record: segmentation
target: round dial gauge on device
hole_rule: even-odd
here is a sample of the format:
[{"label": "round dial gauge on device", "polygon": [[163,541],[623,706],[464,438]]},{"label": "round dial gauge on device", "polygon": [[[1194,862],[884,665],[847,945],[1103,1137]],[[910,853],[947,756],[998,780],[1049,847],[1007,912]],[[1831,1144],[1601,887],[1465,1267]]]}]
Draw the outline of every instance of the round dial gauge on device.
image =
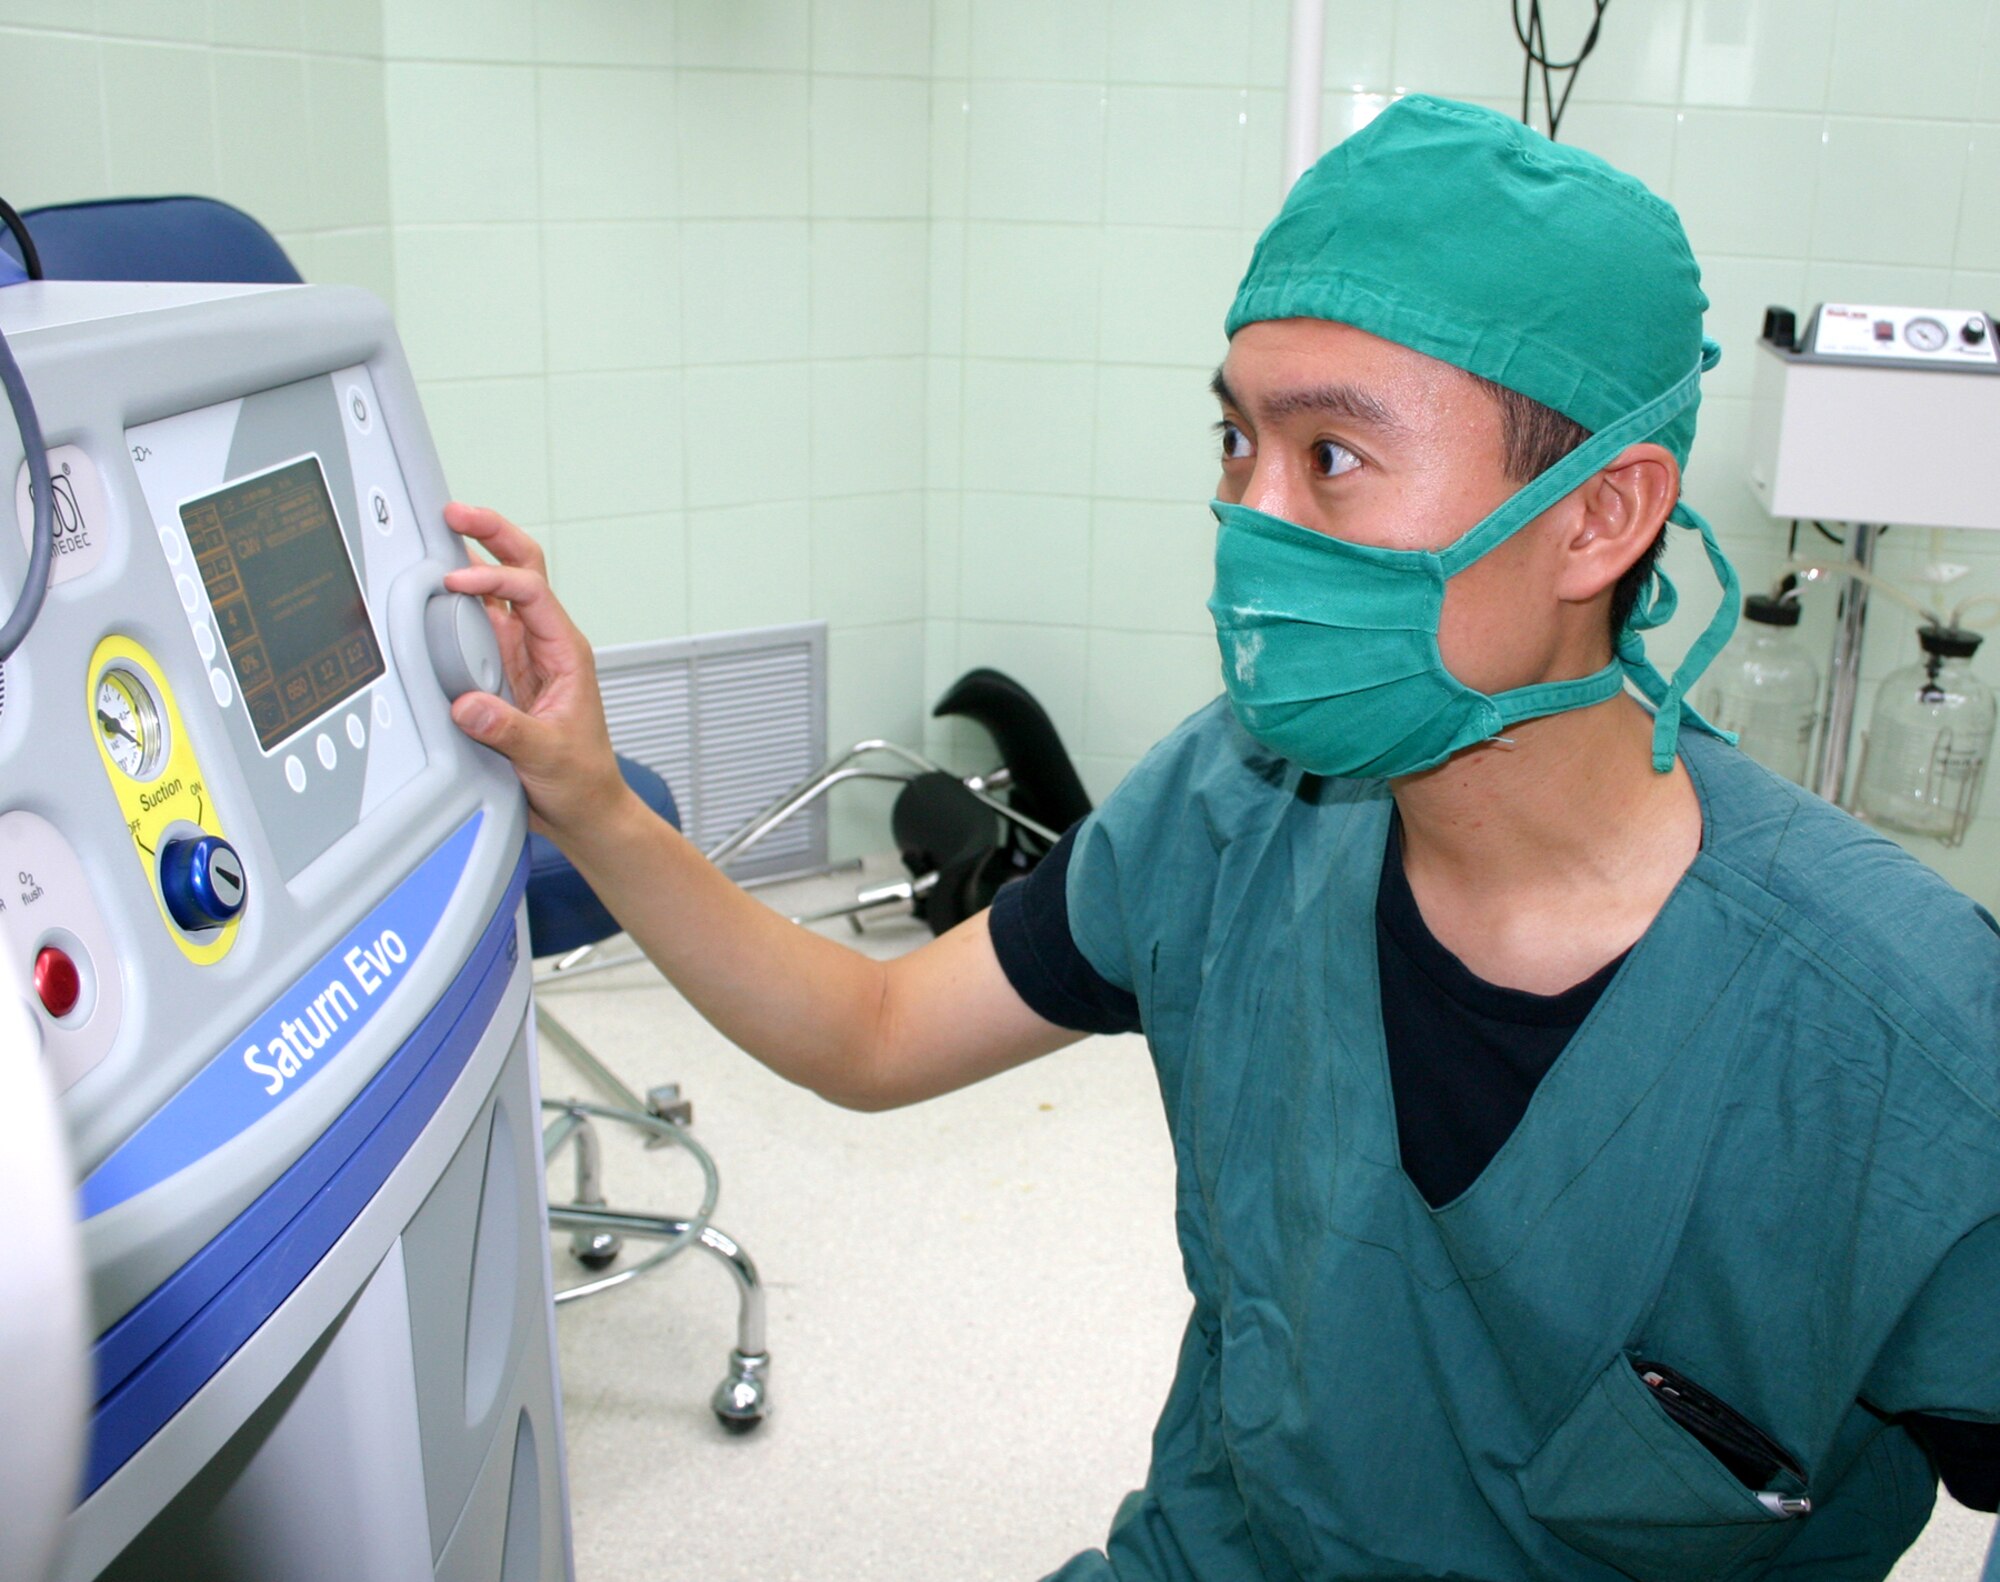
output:
[{"label": "round dial gauge on device", "polygon": [[111,666],[101,673],[94,695],[95,724],[112,763],[133,780],[146,780],[158,774],[166,759],[168,743],[165,719],[149,684],[135,672],[122,666]]},{"label": "round dial gauge on device", "polygon": [[1904,338],[1912,348],[1924,352],[1931,352],[1941,349],[1949,338],[1945,326],[1937,320],[1929,317],[1917,317],[1908,321],[1904,328]]}]

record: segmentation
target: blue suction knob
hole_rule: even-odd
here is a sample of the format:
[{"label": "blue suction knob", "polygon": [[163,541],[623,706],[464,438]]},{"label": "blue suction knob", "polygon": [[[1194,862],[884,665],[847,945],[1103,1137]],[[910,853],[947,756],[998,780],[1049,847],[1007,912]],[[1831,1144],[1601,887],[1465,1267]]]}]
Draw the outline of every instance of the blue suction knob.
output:
[{"label": "blue suction knob", "polygon": [[243,867],[235,848],[218,836],[170,839],[160,853],[160,879],[164,901],[170,915],[183,930],[193,932],[223,926],[243,910],[247,892]]}]

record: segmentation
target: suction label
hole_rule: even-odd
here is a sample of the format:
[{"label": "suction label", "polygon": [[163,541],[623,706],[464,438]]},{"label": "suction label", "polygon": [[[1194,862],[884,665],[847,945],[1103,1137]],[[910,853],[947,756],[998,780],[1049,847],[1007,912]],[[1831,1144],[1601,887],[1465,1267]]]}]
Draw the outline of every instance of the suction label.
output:
[{"label": "suction label", "polygon": [[231,1040],[172,1098],[88,1176],[81,1187],[80,1216],[90,1218],[152,1187],[227,1143],[295,1095],[338,1058],[392,999],[433,935],[466,869],[484,814],[469,819],[266,1010]]}]

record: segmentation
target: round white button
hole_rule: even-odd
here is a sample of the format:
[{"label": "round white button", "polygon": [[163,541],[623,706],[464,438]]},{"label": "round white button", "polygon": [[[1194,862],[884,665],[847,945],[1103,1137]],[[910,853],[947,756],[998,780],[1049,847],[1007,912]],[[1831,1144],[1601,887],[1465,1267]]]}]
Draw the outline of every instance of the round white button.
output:
[{"label": "round white button", "polygon": [[232,686],[229,676],[223,668],[216,666],[209,669],[209,678],[212,692],[218,706],[227,707],[232,699]]},{"label": "round white button", "polygon": [[371,432],[373,424],[371,404],[368,397],[359,385],[350,385],[345,392],[344,401],[347,415],[358,431],[364,434]]},{"label": "round white button", "polygon": [[184,557],[184,544],[180,533],[174,526],[168,525],[159,527],[158,531],[165,555],[170,565],[179,565]]},{"label": "round white button", "polygon": [[389,499],[381,488],[371,488],[369,492],[368,514],[377,531],[386,536],[394,530]]},{"label": "round white button", "polygon": [[329,735],[323,732],[316,739],[316,754],[323,767],[328,770],[333,770],[337,761],[337,752],[334,743]]},{"label": "round white button", "polygon": [[216,648],[215,634],[211,626],[206,621],[198,621],[193,628],[195,642],[204,662],[214,659]]},{"label": "round white button", "polygon": [[349,713],[345,721],[346,734],[352,746],[357,749],[361,748],[365,741],[365,730],[358,714]]},{"label": "round white button", "polygon": [[392,721],[391,709],[387,698],[379,691],[374,698],[373,711],[376,724],[378,729],[388,728]]},{"label": "round white button", "polygon": [[307,770],[295,753],[287,756],[284,765],[285,778],[291,790],[296,793],[303,793],[307,783]]},{"label": "round white button", "polygon": [[176,588],[185,610],[191,614],[197,610],[199,603],[199,592],[193,579],[185,573],[176,577]]}]

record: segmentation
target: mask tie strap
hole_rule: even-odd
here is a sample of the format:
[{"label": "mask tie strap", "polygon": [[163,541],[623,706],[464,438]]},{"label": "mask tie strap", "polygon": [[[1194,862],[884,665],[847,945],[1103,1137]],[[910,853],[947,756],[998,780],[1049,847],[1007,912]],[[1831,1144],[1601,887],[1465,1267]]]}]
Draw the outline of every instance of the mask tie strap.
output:
[{"label": "mask tie strap", "polygon": [[1493,695],[1492,699],[1504,727],[1546,715],[1589,706],[1607,701],[1623,691],[1626,678],[1621,657],[1614,659],[1600,671],[1567,681],[1531,685]]},{"label": "mask tie strap", "polygon": [[1437,555],[1445,576],[1450,577],[1491,551],[1610,463],[1630,445],[1653,436],[1699,396],[1699,366],[1662,394],[1601,430],[1546,471],[1528,483]]},{"label": "mask tie strap", "polygon": [[1686,694],[1733,634],[1740,614],[1740,582],[1706,518],[1682,501],[1672,511],[1670,521],[1700,533],[1708,560],[1723,593],[1714,615],[1667,681],[1646,656],[1641,632],[1659,626],[1674,613],[1678,597],[1669,578],[1657,570],[1651,596],[1635,613],[1619,641],[1619,660],[1639,690],[1656,707],[1652,764],[1657,773],[1667,773],[1672,767],[1682,720],[1733,744],[1735,734],[1716,729],[1685,703]]}]

